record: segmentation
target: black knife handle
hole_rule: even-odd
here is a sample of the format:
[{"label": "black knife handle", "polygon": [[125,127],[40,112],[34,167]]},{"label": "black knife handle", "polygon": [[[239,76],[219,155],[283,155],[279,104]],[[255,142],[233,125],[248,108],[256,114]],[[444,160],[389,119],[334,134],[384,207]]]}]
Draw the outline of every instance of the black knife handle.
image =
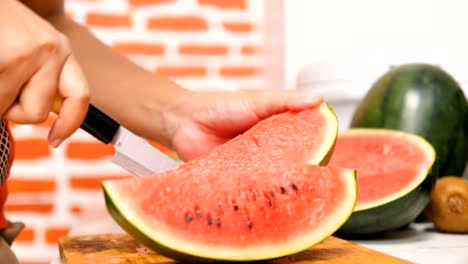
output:
[{"label": "black knife handle", "polygon": [[120,126],[120,124],[108,115],[96,107],[94,105],[90,104],[85,118],[83,124],[82,122],[81,128],[102,142],[106,144],[112,141]]}]

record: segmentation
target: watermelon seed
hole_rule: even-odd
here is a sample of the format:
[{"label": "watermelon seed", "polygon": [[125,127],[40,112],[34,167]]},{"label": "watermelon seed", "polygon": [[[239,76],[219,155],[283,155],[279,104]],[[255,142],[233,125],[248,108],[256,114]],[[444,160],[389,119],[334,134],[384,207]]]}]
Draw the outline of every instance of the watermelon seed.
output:
[{"label": "watermelon seed", "polygon": [[282,194],[286,194],[287,192],[286,187],[285,189],[282,185],[280,188],[281,195]]},{"label": "watermelon seed", "polygon": [[296,184],[295,186],[294,182],[291,186],[293,191],[295,191],[297,193],[298,192],[298,188]]},{"label": "watermelon seed", "polygon": [[267,202],[268,206],[271,207],[273,206],[273,204],[272,200],[268,199]]},{"label": "watermelon seed", "polygon": [[233,207],[234,211],[238,211],[239,210],[239,206],[238,205],[234,205]]},{"label": "watermelon seed", "polygon": [[217,227],[221,227],[222,223],[220,219],[218,219],[220,218],[216,219],[216,223]]},{"label": "watermelon seed", "polygon": [[250,193],[251,197],[255,202],[256,199],[256,195],[254,191],[250,189]]},{"label": "watermelon seed", "polygon": [[203,216],[203,212],[201,211],[196,211],[196,215],[197,219],[201,218]]},{"label": "watermelon seed", "polygon": [[212,218],[208,218],[207,222],[208,226],[210,226],[214,223],[213,222]]},{"label": "watermelon seed", "polygon": [[189,223],[192,222],[193,218],[192,214],[188,212],[187,212],[185,216],[185,220]]},{"label": "watermelon seed", "polygon": [[275,194],[274,191],[270,190],[269,193],[272,198],[276,195]]},{"label": "watermelon seed", "polygon": [[247,220],[247,227],[250,229],[254,228],[253,227],[253,223],[249,220]]}]

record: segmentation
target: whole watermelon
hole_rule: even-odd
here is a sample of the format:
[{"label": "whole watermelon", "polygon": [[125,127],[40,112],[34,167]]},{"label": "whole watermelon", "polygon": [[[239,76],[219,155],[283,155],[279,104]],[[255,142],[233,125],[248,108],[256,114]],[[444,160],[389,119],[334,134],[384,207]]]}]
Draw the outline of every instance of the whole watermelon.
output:
[{"label": "whole watermelon", "polygon": [[353,116],[351,127],[372,128],[382,128],[395,129],[420,135],[433,145],[437,155],[436,172],[439,177],[450,175],[462,176],[468,157],[468,106],[466,98],[460,86],[452,76],[438,66],[422,63],[412,63],[395,66],[377,79],[358,106]]}]

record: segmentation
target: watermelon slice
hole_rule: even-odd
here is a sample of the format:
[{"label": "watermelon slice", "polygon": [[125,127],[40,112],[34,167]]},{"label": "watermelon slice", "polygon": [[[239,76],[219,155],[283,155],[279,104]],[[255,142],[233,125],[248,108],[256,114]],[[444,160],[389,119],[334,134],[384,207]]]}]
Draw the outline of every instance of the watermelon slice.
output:
[{"label": "watermelon slice", "polygon": [[345,235],[356,235],[377,233],[399,228],[412,222],[425,208],[429,200],[429,195],[436,178],[432,170],[435,159],[435,152],[432,146],[423,138],[414,134],[386,129],[359,129],[358,128],[340,132],[328,166],[348,168],[353,168],[357,170],[358,192],[358,199],[353,214],[344,225],[340,228],[339,233]]},{"label": "watermelon slice", "polygon": [[213,260],[236,261],[250,261],[272,259],[299,252],[321,241],[332,234],[347,220],[355,205],[357,192],[356,188],[355,171],[351,169],[329,168],[311,164],[324,163],[334,144],[337,133],[337,119],[328,105],[324,104],[318,108],[280,114],[264,120],[245,133],[218,147],[206,155],[185,164],[170,172],[144,177],[104,181],[103,185],[107,206],[112,216],[126,231],[146,246],[172,258],[185,261],[208,261]]}]

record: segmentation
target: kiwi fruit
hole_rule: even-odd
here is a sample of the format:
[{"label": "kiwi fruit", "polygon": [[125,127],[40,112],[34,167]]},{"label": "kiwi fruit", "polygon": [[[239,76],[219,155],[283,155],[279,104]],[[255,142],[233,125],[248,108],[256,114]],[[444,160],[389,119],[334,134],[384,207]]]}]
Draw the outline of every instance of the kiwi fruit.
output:
[{"label": "kiwi fruit", "polygon": [[468,233],[468,180],[455,176],[446,176],[438,179],[431,193],[429,203],[426,209],[426,214],[437,230],[449,233]]}]

